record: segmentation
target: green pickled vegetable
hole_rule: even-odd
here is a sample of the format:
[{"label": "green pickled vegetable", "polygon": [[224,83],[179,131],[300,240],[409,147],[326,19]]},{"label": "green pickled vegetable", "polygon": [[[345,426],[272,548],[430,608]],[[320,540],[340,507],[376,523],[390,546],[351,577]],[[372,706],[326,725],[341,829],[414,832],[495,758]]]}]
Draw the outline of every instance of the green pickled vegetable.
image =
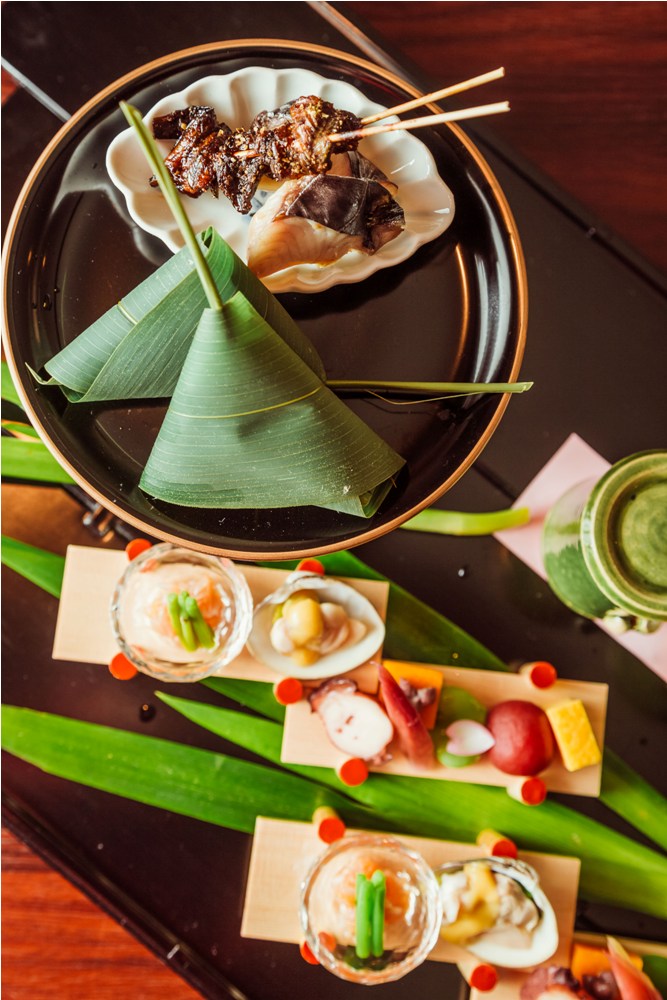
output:
[{"label": "green pickled vegetable", "polygon": [[371,925],[374,905],[375,887],[361,872],[356,875],[356,901],[355,905],[356,935],[355,949],[357,957],[364,960],[370,957],[372,948],[372,936]]}]

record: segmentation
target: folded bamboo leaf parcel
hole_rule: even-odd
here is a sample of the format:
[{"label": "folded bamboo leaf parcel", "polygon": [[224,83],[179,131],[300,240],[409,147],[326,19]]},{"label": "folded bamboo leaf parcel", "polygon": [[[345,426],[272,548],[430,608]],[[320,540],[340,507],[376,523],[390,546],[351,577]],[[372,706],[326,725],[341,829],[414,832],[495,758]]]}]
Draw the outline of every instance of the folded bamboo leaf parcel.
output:
[{"label": "folded bamboo leaf parcel", "polygon": [[[186,247],[171,258],[44,365],[49,379],[34,375],[41,384],[59,386],[70,402],[80,403],[170,397],[173,391],[207,301],[191,251]],[[215,230],[209,228],[198,239],[214,282],[224,301],[240,290],[266,320],[319,377],[324,377],[324,368],[313,346],[276,299],[244,264]]]},{"label": "folded bamboo leaf parcel", "polygon": [[344,404],[262,318],[240,291],[219,310],[207,309],[203,313],[168,410],[139,484],[151,496],[180,505],[208,508],[323,506],[363,516],[377,508],[404,460]]}]

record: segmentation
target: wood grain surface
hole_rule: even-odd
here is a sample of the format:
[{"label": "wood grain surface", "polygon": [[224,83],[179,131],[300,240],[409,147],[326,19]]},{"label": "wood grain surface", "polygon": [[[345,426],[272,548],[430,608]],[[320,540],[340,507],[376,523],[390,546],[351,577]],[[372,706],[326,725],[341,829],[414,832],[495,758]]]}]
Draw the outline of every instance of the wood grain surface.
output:
[{"label": "wood grain surface", "polygon": [[152,1000],[193,1000],[200,995],[66,880],[54,871],[7,830],[2,829],[2,995],[5,1000]]},{"label": "wood grain surface", "polygon": [[[667,199],[664,180],[667,149],[667,4],[660,2],[492,2],[359,2],[346,4],[348,11],[365,19],[398,50],[403,52],[438,86],[502,65],[508,69],[508,79],[485,90],[485,100],[511,99],[513,111],[494,122],[495,132],[590,209],[655,265],[667,272]],[[2,968],[4,1000],[184,1000],[198,995],[111,919],[5,830],[2,836],[3,857]],[[2,100],[13,91],[12,82],[3,73]]]},{"label": "wood grain surface", "polygon": [[662,2],[394,2],[386,4],[361,1],[346,6],[362,17],[434,81],[434,86],[443,86],[499,66],[505,66],[506,78],[476,92],[487,100],[509,99],[512,111],[493,120],[493,130],[661,269],[667,272],[667,194],[664,180],[667,154],[667,4]]}]

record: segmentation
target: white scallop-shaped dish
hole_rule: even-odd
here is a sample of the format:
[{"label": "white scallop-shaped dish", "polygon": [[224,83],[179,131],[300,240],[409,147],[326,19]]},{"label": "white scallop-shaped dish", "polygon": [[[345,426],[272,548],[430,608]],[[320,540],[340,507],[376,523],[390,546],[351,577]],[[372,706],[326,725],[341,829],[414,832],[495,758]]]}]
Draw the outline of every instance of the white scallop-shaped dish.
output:
[{"label": "white scallop-shaped dish", "polygon": [[[251,631],[247,644],[250,651],[255,658],[280,674],[303,679],[319,680],[340,675],[362,665],[380,652],[386,632],[384,622],[369,600],[347,583],[330,577],[295,572],[288,577],[284,584],[256,607]],[[328,601],[341,605],[349,617],[362,622],[366,628],[365,634],[356,642],[323,656],[313,665],[306,667],[296,665],[291,658],[276,651],[269,640],[275,607],[283,602],[294,592],[307,589],[314,590],[320,603]]]},{"label": "white scallop-shaped dish", "polygon": [[[443,234],[454,217],[454,197],[439,175],[429,149],[410,132],[397,131],[364,139],[358,149],[398,185],[397,199],[405,213],[405,230],[372,257],[353,250],[331,265],[302,264],[287,268],[264,279],[265,284],[272,292],[320,292],[337,284],[361,281],[379,270],[405,261],[422,245]],[[300,96],[314,94],[362,118],[382,109],[351,85],[299,68],[276,70],[265,67],[249,67],[227,75],[209,76],[161,100],[144,116],[149,128],[153,118],[190,105],[210,105],[231,128],[246,127],[260,110],[273,109]],[[125,196],[129,213],[140,228],[162,239],[174,253],[183,246],[182,236],[160,191],[149,186],[149,168],[132,129],[128,129],[115,138],[108,149],[106,163],[109,176]],[[190,221],[197,233],[212,225],[245,262],[250,217],[239,214],[225,197],[216,198],[208,193],[197,199],[181,196]],[[158,143],[167,155],[174,141],[162,141]]]}]

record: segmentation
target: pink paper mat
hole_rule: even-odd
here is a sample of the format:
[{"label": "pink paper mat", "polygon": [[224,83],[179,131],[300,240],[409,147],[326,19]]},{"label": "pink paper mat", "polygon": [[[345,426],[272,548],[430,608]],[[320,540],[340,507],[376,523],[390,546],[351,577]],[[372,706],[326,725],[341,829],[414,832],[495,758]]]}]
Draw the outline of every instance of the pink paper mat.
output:
[{"label": "pink paper mat", "polygon": [[[527,525],[499,532],[494,537],[545,580],[546,576],[541,553],[541,539],[544,520],[550,508],[569,488],[586,479],[599,478],[611,465],[591,448],[577,434],[572,434],[537,475],[515,502],[514,507],[528,507],[531,513],[531,520]],[[598,626],[663,679],[667,681],[667,625],[661,626],[657,632],[647,635],[631,632],[620,635],[614,635],[603,622],[596,620]]]}]

